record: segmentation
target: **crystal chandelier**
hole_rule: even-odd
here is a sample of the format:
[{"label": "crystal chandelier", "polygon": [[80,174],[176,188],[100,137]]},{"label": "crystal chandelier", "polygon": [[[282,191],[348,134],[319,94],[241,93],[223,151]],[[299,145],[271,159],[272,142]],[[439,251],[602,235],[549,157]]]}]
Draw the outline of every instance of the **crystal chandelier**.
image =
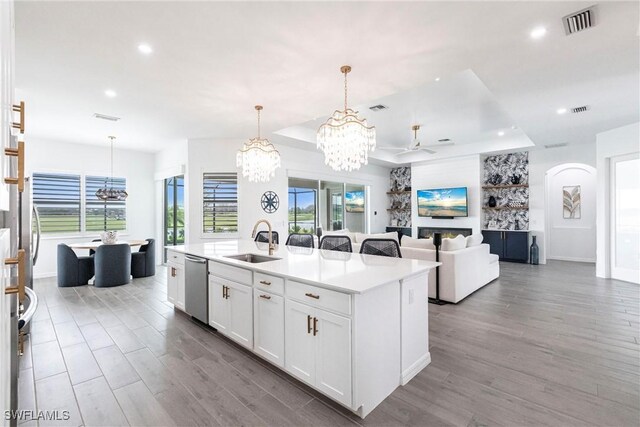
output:
[{"label": "crystal chandelier", "polygon": [[333,114],[317,131],[317,147],[325,153],[325,164],[329,165],[332,169],[338,171],[343,170],[350,171],[359,169],[361,165],[368,163],[368,153],[375,150],[376,142],[375,126],[367,126],[367,120],[356,117],[358,112],[347,107],[347,75],[351,70],[350,66],[346,65],[339,68],[344,75],[344,110],[336,110]]},{"label": "crystal chandelier", "polygon": [[257,112],[258,136],[244,143],[242,149],[237,152],[237,167],[242,167],[242,175],[251,182],[268,182],[271,177],[275,176],[275,170],[280,167],[280,155],[274,146],[266,139],[261,138],[260,133],[260,113],[263,107],[258,104],[255,108]]},{"label": "crystal chandelier", "polygon": [[110,149],[110,157],[111,169],[110,182],[112,186],[108,187],[108,182],[106,179],[104,188],[98,189],[95,194],[98,199],[105,201],[124,201],[128,197],[128,193],[123,189],[113,189],[113,147],[115,136],[109,136],[111,146]]}]

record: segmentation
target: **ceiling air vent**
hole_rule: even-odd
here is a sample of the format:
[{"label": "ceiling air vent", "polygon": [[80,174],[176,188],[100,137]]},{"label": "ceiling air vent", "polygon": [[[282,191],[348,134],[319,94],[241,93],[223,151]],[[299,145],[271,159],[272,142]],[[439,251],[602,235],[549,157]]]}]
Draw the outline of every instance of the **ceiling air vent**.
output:
[{"label": "ceiling air vent", "polygon": [[376,112],[388,109],[388,107],[384,105],[380,104],[376,105],[369,107],[369,109],[375,112]]},{"label": "ceiling air vent", "polygon": [[568,145],[568,143],[564,142],[566,143],[560,143],[545,145],[543,146],[547,149],[563,147]]},{"label": "ceiling air vent", "polygon": [[93,117],[104,120],[116,122],[120,120],[120,118],[119,117],[111,116],[103,114],[98,113],[94,113],[93,116]]},{"label": "ceiling air vent", "polygon": [[444,139],[439,139],[438,142],[448,142],[452,141],[448,138],[442,138]]},{"label": "ceiling air vent", "polygon": [[563,18],[563,23],[566,35],[573,34],[585,30],[594,26],[595,24],[595,5],[590,7],[582,10],[572,14],[568,15]]},{"label": "ceiling air vent", "polygon": [[582,113],[587,111],[590,110],[590,106],[586,105],[582,106],[573,108],[570,109],[571,113],[577,114],[578,113]]}]

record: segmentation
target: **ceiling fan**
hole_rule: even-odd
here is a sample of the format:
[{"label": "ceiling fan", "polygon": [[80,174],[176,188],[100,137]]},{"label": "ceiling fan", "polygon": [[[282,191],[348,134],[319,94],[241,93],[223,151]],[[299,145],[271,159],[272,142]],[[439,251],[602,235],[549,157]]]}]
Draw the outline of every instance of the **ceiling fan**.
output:
[{"label": "ceiling fan", "polygon": [[[437,152],[428,147],[423,146],[417,137],[417,133],[420,128],[420,125],[415,125],[411,127],[414,132],[414,138],[410,145],[406,148],[392,147],[378,147],[378,149],[385,150],[395,151],[399,151],[398,155],[402,155],[415,152],[421,151],[426,152],[430,154],[434,154]],[[430,147],[440,147],[455,144],[452,142],[446,142],[438,144],[431,144]]]}]

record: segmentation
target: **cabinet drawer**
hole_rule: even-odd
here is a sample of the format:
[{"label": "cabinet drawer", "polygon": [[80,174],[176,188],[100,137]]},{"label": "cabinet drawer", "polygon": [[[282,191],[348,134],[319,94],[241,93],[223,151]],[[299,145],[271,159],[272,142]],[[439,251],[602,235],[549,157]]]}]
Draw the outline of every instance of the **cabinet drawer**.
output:
[{"label": "cabinet drawer", "polygon": [[284,292],[284,280],[283,278],[266,274],[257,272],[254,272],[253,279],[254,286],[258,289],[263,290],[277,294],[282,295]]},{"label": "cabinet drawer", "polygon": [[167,262],[177,264],[181,266],[184,266],[185,262],[185,257],[183,253],[180,253],[172,251],[168,251],[167,254]]},{"label": "cabinet drawer", "polygon": [[249,270],[212,261],[209,261],[209,274],[228,279],[235,281],[235,282],[247,285],[252,285],[252,272]]},{"label": "cabinet drawer", "polygon": [[350,295],[290,280],[288,280],[286,286],[286,295],[291,298],[309,305],[325,309],[331,311],[348,315],[351,315],[351,297]]}]

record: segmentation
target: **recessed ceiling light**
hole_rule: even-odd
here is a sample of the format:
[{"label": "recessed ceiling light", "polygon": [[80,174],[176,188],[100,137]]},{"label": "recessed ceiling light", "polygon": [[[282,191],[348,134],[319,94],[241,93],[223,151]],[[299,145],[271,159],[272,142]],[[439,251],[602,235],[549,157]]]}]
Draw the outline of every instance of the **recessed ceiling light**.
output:
[{"label": "recessed ceiling light", "polygon": [[558,109],[557,110],[557,114],[564,114],[568,111],[567,110],[566,108],[560,108]]},{"label": "recessed ceiling light", "polygon": [[537,27],[533,29],[530,34],[531,38],[535,39],[539,39],[543,37],[546,33],[547,31],[545,27]]},{"label": "recessed ceiling light", "polygon": [[108,97],[113,98],[117,96],[117,94],[114,90],[108,89],[104,91],[104,94]]},{"label": "recessed ceiling light", "polygon": [[503,131],[499,131],[498,134],[498,136],[504,136],[505,134],[505,132]]},{"label": "recessed ceiling light", "polygon": [[138,50],[142,53],[146,55],[148,55],[152,53],[153,51],[152,47],[150,45],[142,43],[144,44],[138,44]]},{"label": "recessed ceiling light", "polygon": [[440,77],[436,77],[435,80],[436,82],[440,81]]}]

